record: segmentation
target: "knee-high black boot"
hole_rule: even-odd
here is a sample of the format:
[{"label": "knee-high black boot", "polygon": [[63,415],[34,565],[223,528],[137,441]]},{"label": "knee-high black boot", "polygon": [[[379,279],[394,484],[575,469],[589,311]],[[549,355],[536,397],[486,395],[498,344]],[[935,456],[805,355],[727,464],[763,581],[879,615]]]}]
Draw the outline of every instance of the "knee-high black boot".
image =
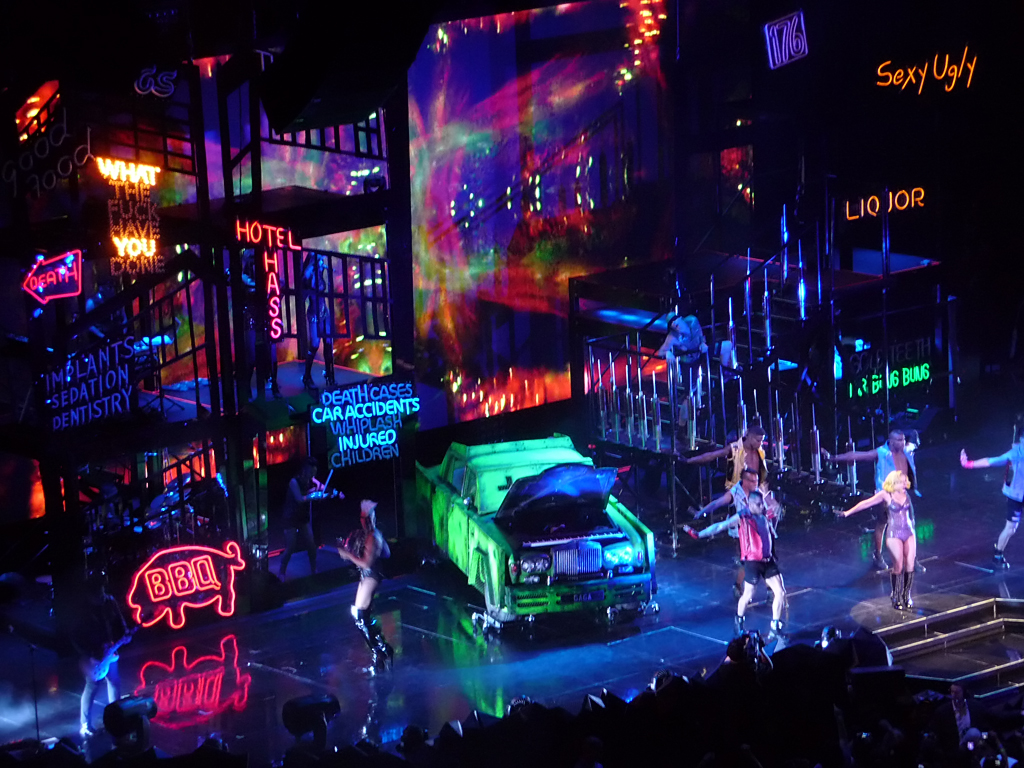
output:
[{"label": "knee-high black boot", "polygon": [[371,653],[372,661],[371,672],[380,669],[391,669],[393,657],[393,649],[383,638],[375,620],[367,611],[353,608],[352,613],[356,626],[363,636]]},{"label": "knee-high black boot", "polygon": [[307,353],[305,360],[305,372],[302,380],[304,385],[309,388],[316,387],[311,375],[315,354],[315,349]]},{"label": "knee-high black boot", "polygon": [[914,606],[911,594],[911,590],[914,577],[914,571],[909,571],[904,573],[904,580],[902,592],[902,605],[904,609],[912,609]]},{"label": "knee-high black boot", "polygon": [[890,572],[891,588],[891,599],[893,610],[900,610],[902,605],[902,595],[904,580],[904,573],[897,574]]}]

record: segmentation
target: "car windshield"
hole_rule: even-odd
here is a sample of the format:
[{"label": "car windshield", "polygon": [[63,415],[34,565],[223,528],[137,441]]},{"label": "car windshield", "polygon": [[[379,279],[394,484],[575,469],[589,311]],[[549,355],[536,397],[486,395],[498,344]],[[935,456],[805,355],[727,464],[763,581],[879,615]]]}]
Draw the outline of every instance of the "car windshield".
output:
[{"label": "car windshield", "polygon": [[496,515],[496,520],[512,532],[527,535],[551,535],[587,533],[616,528],[605,511],[610,491],[616,479],[616,470],[612,468],[596,469],[590,466],[574,464],[551,467],[538,475],[519,479],[513,484]]}]

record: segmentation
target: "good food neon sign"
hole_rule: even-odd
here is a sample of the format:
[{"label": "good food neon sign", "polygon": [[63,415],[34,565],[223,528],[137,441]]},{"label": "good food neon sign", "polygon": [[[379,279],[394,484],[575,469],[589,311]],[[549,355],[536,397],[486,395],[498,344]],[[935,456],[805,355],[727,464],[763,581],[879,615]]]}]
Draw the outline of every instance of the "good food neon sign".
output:
[{"label": "good food neon sign", "polygon": [[145,627],[151,626],[165,618],[172,629],[181,629],[186,623],[185,607],[197,609],[213,605],[220,616],[228,617],[234,614],[236,599],[234,580],[236,572],[246,568],[237,542],[227,541],[223,551],[209,547],[192,545],[173,547],[159,551],[135,572],[126,602],[132,610],[135,622]]}]

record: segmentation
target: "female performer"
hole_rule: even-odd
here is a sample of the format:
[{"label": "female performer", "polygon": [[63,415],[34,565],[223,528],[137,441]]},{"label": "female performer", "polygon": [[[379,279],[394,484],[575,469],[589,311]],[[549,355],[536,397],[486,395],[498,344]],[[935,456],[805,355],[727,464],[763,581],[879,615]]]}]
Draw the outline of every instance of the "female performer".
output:
[{"label": "female performer", "polygon": [[375,509],[378,503],[364,498],[360,505],[361,530],[348,547],[338,546],[339,556],[350,561],[360,570],[360,580],[351,613],[358,629],[364,637],[372,655],[372,666],[366,670],[374,675],[379,668],[391,669],[393,657],[393,649],[384,639],[370,611],[375,592],[384,577],[377,567],[377,561],[390,555],[387,544],[375,523]]},{"label": "female performer", "polygon": [[887,531],[886,544],[893,559],[893,563],[890,573],[892,590],[891,597],[893,609],[904,610],[913,608],[911,593],[915,567],[916,549],[915,521],[912,503],[907,492],[910,483],[905,473],[896,469],[887,475],[880,490],[870,498],[861,501],[850,509],[835,514],[846,517],[883,502],[887,505]]}]

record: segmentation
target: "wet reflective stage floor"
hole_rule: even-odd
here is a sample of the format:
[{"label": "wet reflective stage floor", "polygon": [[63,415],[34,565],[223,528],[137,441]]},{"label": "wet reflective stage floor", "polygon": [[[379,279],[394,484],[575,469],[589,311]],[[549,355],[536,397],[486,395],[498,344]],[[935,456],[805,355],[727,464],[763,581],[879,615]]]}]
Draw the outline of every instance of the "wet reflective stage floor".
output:
[{"label": "wet reflective stage floor", "polygon": [[[518,694],[577,711],[585,695],[606,687],[627,699],[644,687],[659,668],[692,675],[718,664],[732,631],[735,542],[722,535],[708,542],[684,541],[677,558],[661,545],[657,567],[659,613],[608,626],[602,617],[578,616],[536,621],[532,636],[510,629],[494,640],[475,632],[471,616],[482,601],[448,565],[430,566],[383,584],[374,607],[384,633],[396,650],[394,672],[370,678],[359,670],[370,661],[367,650],[349,615],[354,583],[322,596],[295,600],[278,609],[160,638],[142,635],[121,653],[122,693],[138,690],[156,695],[166,706],[152,729],[155,744],[172,755],[191,750],[209,733],[219,733],[235,751],[247,751],[256,766],[278,759],[293,740],[279,721],[283,703],[309,693],[334,693],[343,709],[328,731],[331,744],[345,745],[364,737],[383,744],[396,742],[406,724],[423,725],[434,735],[445,721],[464,718],[475,709],[498,716]],[[1024,533],[1010,543],[1006,557],[1021,567],[994,571],[991,546],[1003,524],[1006,506],[999,490],[1003,468],[969,472],[958,468],[959,443],[922,449],[918,457],[923,498],[915,500],[919,533],[919,559],[926,569],[915,580],[916,613],[926,614],[988,596],[1024,597]],[[882,627],[902,619],[888,606],[889,575],[870,570],[869,514],[842,520],[806,520],[791,514],[783,524],[778,551],[789,594],[787,632],[791,641],[813,643],[824,625]],[[80,677],[73,660],[58,660],[50,651],[34,651],[42,736],[77,736]],[[35,736],[31,655],[26,642],[6,633],[0,640],[4,678],[0,686],[0,742]],[[1020,638],[1008,637],[907,664],[908,671],[940,676],[964,674],[998,659],[1019,659]],[[1009,438],[1001,429],[966,442],[972,457],[1005,452]],[[747,627],[767,632],[770,615],[762,585],[748,614]],[[100,754],[110,745],[102,734],[89,741]],[[92,719],[100,720],[102,705],[95,704]]]}]

